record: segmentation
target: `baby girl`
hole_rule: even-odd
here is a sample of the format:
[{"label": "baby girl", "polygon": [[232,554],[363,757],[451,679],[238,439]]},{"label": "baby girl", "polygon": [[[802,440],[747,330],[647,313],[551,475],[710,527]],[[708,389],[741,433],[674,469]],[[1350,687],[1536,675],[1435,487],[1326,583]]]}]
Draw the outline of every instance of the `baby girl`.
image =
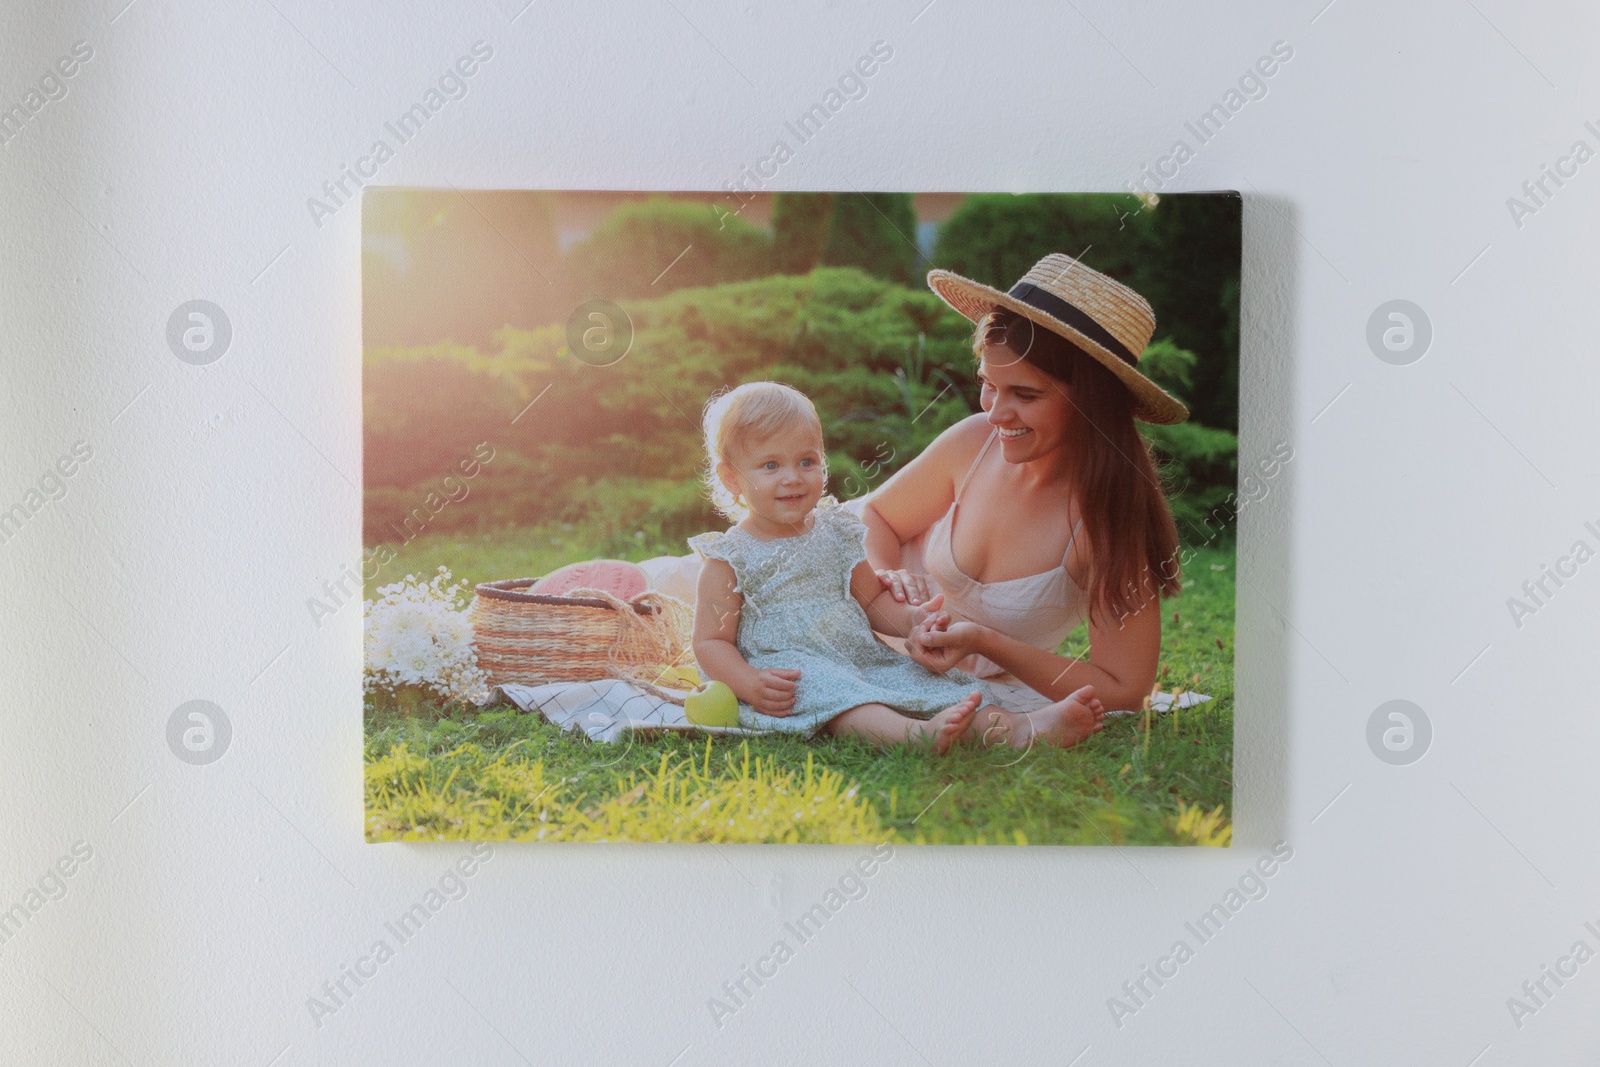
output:
[{"label": "baby girl", "polygon": [[[814,736],[820,731],[854,735],[883,746],[919,741],[942,753],[968,733],[982,704],[995,704],[985,683],[955,669],[939,676],[880,642],[872,631],[905,635],[921,617],[942,607],[939,596],[916,608],[895,600],[865,558],[865,525],[824,491],[827,474],[820,421],[809,399],[786,385],[758,381],[713,398],[705,410],[706,482],[719,511],[736,523],[728,532],[699,534],[688,542],[703,558],[694,618],[694,649],[702,674],[728,685],[739,699],[742,726]],[[1071,745],[1102,728],[1103,708],[1088,685],[1064,700],[1027,716],[1029,730],[1008,730],[1002,740],[1022,749],[1036,742]]]}]

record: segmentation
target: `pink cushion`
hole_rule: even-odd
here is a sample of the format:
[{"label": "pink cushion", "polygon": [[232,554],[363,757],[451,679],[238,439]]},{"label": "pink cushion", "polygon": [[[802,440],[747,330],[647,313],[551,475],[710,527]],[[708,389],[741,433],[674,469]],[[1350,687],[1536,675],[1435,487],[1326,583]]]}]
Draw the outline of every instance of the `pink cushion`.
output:
[{"label": "pink cushion", "polygon": [[615,560],[591,560],[572,564],[561,568],[543,577],[530,588],[529,593],[558,596],[579,588],[595,588],[609,592],[623,600],[629,600],[647,590],[648,580],[645,571],[634,563]]}]

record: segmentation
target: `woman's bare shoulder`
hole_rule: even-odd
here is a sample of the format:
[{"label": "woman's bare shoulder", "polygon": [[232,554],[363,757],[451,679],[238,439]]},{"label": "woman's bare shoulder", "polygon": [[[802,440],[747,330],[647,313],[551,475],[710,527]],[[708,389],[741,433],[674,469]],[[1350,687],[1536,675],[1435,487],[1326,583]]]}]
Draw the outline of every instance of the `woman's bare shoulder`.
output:
[{"label": "woman's bare shoulder", "polygon": [[963,419],[944,430],[928,447],[924,454],[930,454],[938,459],[944,465],[965,470],[974,460],[993,430],[988,422],[986,413],[978,412]]},{"label": "woman's bare shoulder", "polygon": [[987,415],[980,413],[967,417],[945,429],[918,454],[912,457],[886,482],[872,492],[868,502],[879,517],[888,523],[903,545],[929,527],[950,507],[958,481],[971,466],[987,435]]}]

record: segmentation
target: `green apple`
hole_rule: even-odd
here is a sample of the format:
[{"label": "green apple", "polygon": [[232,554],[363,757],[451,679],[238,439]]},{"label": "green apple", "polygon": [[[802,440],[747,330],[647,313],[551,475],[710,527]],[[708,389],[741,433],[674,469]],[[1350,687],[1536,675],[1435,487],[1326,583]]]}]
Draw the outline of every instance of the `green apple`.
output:
[{"label": "green apple", "polygon": [[685,699],[685,715],[691,723],[702,726],[725,727],[737,727],[739,723],[739,704],[737,698],[729,686],[719,681],[710,681],[694,689]]}]

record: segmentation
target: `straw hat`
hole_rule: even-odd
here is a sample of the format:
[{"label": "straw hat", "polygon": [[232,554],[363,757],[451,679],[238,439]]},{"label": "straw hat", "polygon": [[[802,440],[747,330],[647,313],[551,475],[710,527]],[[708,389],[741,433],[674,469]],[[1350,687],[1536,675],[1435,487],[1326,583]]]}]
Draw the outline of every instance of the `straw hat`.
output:
[{"label": "straw hat", "polygon": [[1134,417],[1149,423],[1168,424],[1183,422],[1189,415],[1187,407],[1138,371],[1137,364],[1153,333],[1156,319],[1149,303],[1134,290],[1064,254],[1053,253],[1044,257],[1006,293],[945,270],[936,269],[927,273],[928,284],[939,297],[970,320],[977,322],[996,307],[1006,308],[1059,335],[1108,368],[1135,395]]}]

